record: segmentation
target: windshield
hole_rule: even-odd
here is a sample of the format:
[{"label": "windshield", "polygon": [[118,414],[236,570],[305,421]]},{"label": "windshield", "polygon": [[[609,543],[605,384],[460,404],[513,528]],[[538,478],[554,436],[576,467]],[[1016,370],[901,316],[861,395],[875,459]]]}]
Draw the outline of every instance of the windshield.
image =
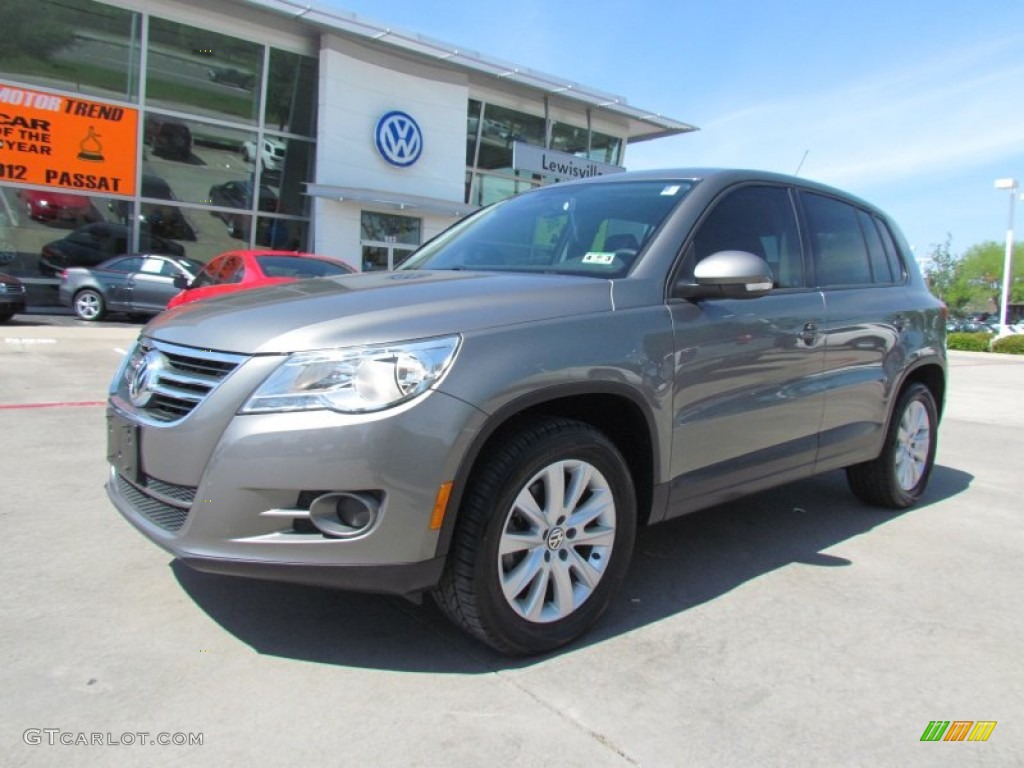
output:
[{"label": "windshield", "polygon": [[400,268],[405,269],[459,269],[491,271],[539,272],[615,278],[625,276],[652,234],[672,210],[694,186],[694,181],[666,181],[662,180],[574,185],[554,185],[500,202],[469,217],[424,246]]}]

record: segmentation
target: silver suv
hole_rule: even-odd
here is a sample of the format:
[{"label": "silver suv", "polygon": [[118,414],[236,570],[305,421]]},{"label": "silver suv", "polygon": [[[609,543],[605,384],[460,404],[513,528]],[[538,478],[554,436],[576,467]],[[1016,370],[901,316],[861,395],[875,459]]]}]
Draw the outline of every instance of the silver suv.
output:
[{"label": "silver suv", "polygon": [[869,504],[902,509],[920,499],[930,478],[945,387],[945,307],[929,294],[896,226],[875,207],[833,189],[790,177],[747,171],[680,170],[621,174],[546,187],[493,205],[461,221],[420,249],[399,271],[310,280],[188,305],[166,312],[147,325],[112,383],[109,405],[109,497],[131,524],[186,563],[204,571],[415,596],[430,591],[446,614],[480,641],[511,654],[543,652],[574,640],[600,617],[626,574],[637,528],[813,474],[845,467],[853,493]]}]

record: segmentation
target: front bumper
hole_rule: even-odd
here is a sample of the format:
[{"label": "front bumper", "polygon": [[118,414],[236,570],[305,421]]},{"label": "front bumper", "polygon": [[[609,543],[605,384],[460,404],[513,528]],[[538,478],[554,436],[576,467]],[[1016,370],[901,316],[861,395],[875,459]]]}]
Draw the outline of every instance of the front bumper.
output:
[{"label": "front bumper", "polygon": [[[373,592],[407,594],[428,589],[438,582],[445,560],[439,549],[440,532],[429,523],[440,485],[454,478],[462,446],[466,445],[481,415],[475,408],[442,393],[432,392],[408,404],[376,414],[354,416],[325,411],[236,415],[237,402],[229,413],[210,415],[221,391],[176,425],[158,425],[136,418],[116,396],[108,409],[113,459],[107,485],[108,495],[121,514],[151,540],[197,570]],[[309,499],[327,492],[372,494],[380,502],[376,519],[363,533],[347,538],[332,538],[310,523]],[[211,441],[203,441],[211,423],[223,422]],[[112,436],[118,430],[132,433],[128,441]],[[117,459],[118,450],[131,456]]]},{"label": "front bumper", "polygon": [[6,313],[10,312],[15,314],[24,313],[26,308],[26,303],[25,294],[0,294],[0,312]]}]

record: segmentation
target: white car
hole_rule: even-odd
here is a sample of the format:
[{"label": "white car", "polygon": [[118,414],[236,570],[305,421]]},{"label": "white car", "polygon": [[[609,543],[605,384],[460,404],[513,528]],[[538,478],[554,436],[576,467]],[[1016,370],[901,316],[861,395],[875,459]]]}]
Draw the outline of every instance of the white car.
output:
[{"label": "white car", "polygon": [[264,137],[262,144],[262,151],[257,151],[257,141],[248,141],[242,144],[242,156],[248,162],[254,162],[259,155],[263,171],[279,171],[283,170],[286,154],[286,145],[282,140],[270,137]]}]

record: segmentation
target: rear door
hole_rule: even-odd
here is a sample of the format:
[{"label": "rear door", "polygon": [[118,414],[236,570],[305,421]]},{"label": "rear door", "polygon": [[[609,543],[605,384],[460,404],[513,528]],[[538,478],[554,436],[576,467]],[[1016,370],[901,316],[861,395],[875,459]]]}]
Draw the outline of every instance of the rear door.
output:
[{"label": "rear door", "polygon": [[105,268],[95,268],[93,272],[109,309],[120,311],[128,308],[130,299],[130,289],[131,273],[141,266],[143,258],[131,256],[109,262]]},{"label": "rear door", "polygon": [[823,467],[840,466],[873,458],[881,445],[891,397],[905,364],[899,336],[915,324],[910,321],[915,309],[905,287],[905,274],[892,237],[882,219],[846,200],[802,190],[800,200],[813,261],[814,283],[823,292],[826,306],[824,377],[825,404],[819,459]]},{"label": "rear door", "polygon": [[719,299],[670,303],[676,344],[672,463],[673,485],[669,516],[754,490],[812,474],[818,447],[818,431],[825,402],[820,380],[824,365],[824,348],[820,331],[825,315],[823,296],[809,284],[792,192],[784,185],[751,185],[732,189],[716,201],[698,226],[684,257],[683,276],[691,274],[696,263],[717,251],[742,250],[762,257],[772,269],[776,287],[765,297],[737,300]]}]

